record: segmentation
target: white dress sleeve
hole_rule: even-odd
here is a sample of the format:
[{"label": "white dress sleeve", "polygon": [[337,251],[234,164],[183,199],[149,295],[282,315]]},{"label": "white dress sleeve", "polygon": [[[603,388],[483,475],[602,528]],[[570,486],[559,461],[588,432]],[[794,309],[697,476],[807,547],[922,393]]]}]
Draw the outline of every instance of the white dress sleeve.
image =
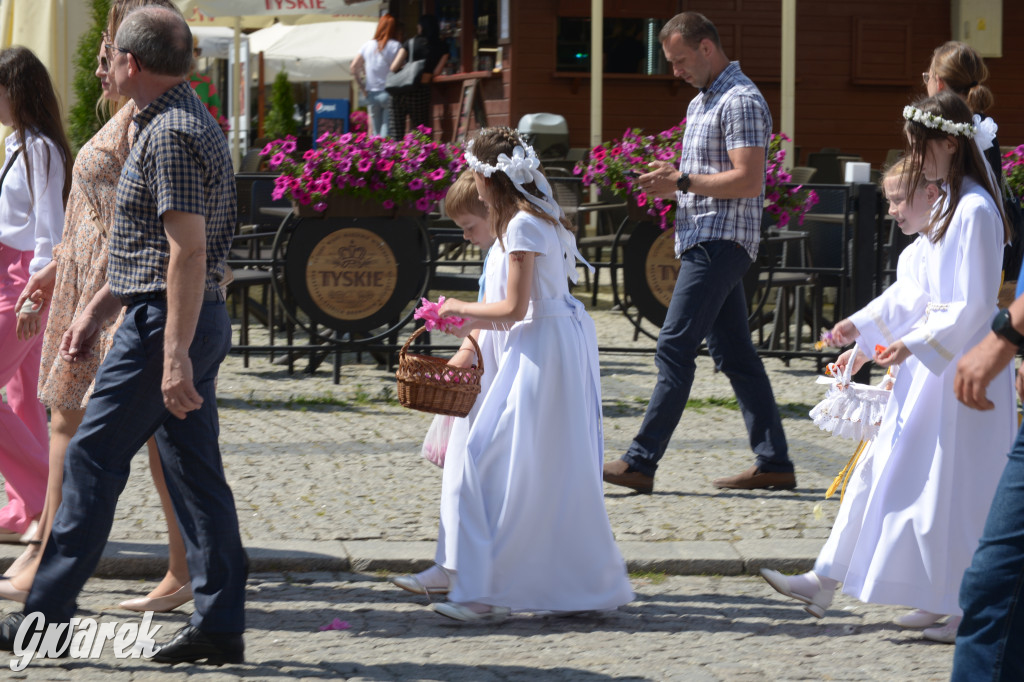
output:
[{"label": "white dress sleeve", "polygon": [[858,342],[866,355],[871,356],[876,345],[888,346],[898,340],[924,316],[929,298],[924,286],[923,277],[924,257],[929,246],[925,236],[920,236],[903,250],[898,260],[896,281],[880,295],[849,318],[859,332]]},{"label": "white dress sleeve", "polygon": [[531,252],[543,255],[546,254],[548,241],[547,234],[555,228],[551,225],[529,214],[521,211],[514,216],[510,221],[504,237],[505,248],[507,253],[520,252]]},{"label": "white dress sleeve", "polygon": [[64,183],[64,163],[61,153],[55,144],[47,138],[39,136],[31,139],[25,151],[30,157],[32,174],[32,207],[29,214],[29,220],[34,223],[34,254],[29,266],[29,273],[33,274],[44,267],[52,260],[54,248],[61,240],[64,223],[63,187]]},{"label": "white dress sleeve", "polygon": [[902,338],[906,346],[932,373],[941,374],[953,359],[978,337],[979,331],[986,328],[995,312],[1003,252],[1003,228],[1001,216],[991,200],[980,188],[963,194],[943,241],[937,270],[929,273],[941,294],[928,312],[925,322]]}]

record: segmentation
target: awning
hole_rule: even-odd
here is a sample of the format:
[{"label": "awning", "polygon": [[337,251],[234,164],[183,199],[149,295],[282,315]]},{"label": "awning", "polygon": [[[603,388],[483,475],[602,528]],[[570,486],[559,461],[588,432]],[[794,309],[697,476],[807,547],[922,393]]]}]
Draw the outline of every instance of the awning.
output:
[{"label": "awning", "polygon": [[286,71],[291,81],[347,81],[352,79],[350,65],[362,46],[372,38],[376,28],[376,21],[346,21],[288,26],[277,24],[249,35],[251,59],[255,60],[258,53],[263,52],[266,76],[268,80],[282,70]]}]

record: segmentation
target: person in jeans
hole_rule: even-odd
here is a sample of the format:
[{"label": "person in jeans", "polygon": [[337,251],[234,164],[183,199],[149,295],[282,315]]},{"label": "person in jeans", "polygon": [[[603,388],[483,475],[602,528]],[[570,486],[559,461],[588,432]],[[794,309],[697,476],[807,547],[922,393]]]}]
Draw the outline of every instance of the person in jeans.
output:
[{"label": "person in jeans", "polygon": [[127,14],[108,49],[109,75],[120,93],[131,98],[140,111],[135,117],[136,137],[117,186],[114,222],[110,235],[107,283],[74,321],[63,338],[60,353],[69,363],[90,353],[98,338],[101,323],[125,307],[124,320],[100,369],[81,424],[66,451],[63,497],[23,612],[0,619],[0,649],[14,650],[19,628],[29,614],[41,613],[49,627],[69,623],[75,613],[77,596],[99,562],[113,522],[116,504],[129,476],[131,459],[147,439],[155,434],[168,487],[185,542],[196,607],[189,623],[151,657],[158,662],[242,663],[247,558],[241,543],[233,495],[226,481],[218,441],[219,428],[215,392],[216,372],[230,347],[230,324],[220,287],[238,208],[228,143],[218,125],[186,81],[192,59],[192,34],[178,11],[146,5]]},{"label": "person in jeans", "polygon": [[[978,547],[961,583],[960,600],[963,616],[957,633],[952,675],[953,682],[997,681],[1024,680],[1024,601],[1024,479],[1024,426],[1018,432],[996,490]],[[1013,359],[1024,343],[1024,296],[1018,296],[1007,309],[1001,310],[991,325],[993,330],[958,362],[954,388],[957,398],[967,406],[981,410],[993,410],[994,404],[986,394],[986,389]],[[1018,396],[1024,397],[1024,371],[1017,373],[1016,385]]]},{"label": "person in jeans", "polygon": [[350,68],[365,95],[372,134],[379,137],[387,137],[389,133],[388,120],[389,122],[391,97],[385,89],[385,81],[391,65],[402,47],[401,43],[397,40],[398,26],[394,17],[390,13],[380,17],[373,39],[362,45],[359,53],[353,60]]},{"label": "person in jeans", "polygon": [[640,430],[623,458],[604,464],[604,481],[646,493],[652,492],[655,472],[683,412],[694,379],[697,352],[704,338],[717,367],[729,377],[740,406],[757,462],[741,474],[712,482],[718,488],[756,489],[761,488],[792,489],[797,485],[778,409],[765,369],[751,342],[742,279],[758,252],[764,195],[766,159],[772,123],[769,108],[758,89],[724,53],[714,24],[698,12],[683,12],[667,22],[658,36],[675,75],[701,91],[689,104],[679,170],[657,160],[638,181],[648,195],[677,198],[675,253],[680,262],[678,278],[658,340],[655,361],[659,375]]}]

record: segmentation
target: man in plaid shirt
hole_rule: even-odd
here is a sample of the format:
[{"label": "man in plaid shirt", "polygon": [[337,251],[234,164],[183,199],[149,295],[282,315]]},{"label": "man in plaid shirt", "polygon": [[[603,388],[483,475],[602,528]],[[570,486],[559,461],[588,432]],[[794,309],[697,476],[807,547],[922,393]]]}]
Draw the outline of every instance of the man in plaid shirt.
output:
[{"label": "man in plaid shirt", "polygon": [[772,123],[769,109],[757,88],[723,52],[716,27],[700,13],[683,12],[667,22],[658,36],[675,75],[701,91],[689,104],[679,170],[664,162],[652,163],[653,170],[638,179],[649,195],[677,198],[675,253],[680,262],[679,274],[657,345],[658,379],[641,428],[624,457],[604,464],[604,481],[646,493],[652,492],[655,471],[681,418],[693,381],[697,351],[705,337],[714,362],[730,379],[746,424],[757,462],[739,475],[713,481],[717,488],[756,489],[792,489],[797,484],[778,410],[766,372],[751,342],[742,279],[757,254],[764,197],[766,158]]},{"label": "man in plaid shirt", "polygon": [[163,7],[144,6],[128,14],[107,50],[110,77],[120,92],[137,103],[133,147],[119,178],[106,284],[65,332],[59,353],[69,363],[92,352],[101,321],[125,309],[124,320],[98,373],[83,420],[67,449],[62,502],[23,613],[10,614],[0,622],[0,649],[11,650],[24,617],[39,611],[48,625],[68,624],[75,612],[77,596],[99,562],[111,528],[118,496],[126,485],[132,457],[154,432],[175,511],[184,537],[195,602],[191,621],[152,657],[163,663],[204,661],[215,664],[243,662],[244,595],[248,564],[241,542],[233,497],[226,481],[217,440],[219,431],[214,384],[218,370],[231,345],[230,324],[220,287],[237,213],[234,177],[226,141],[218,125],[189,86],[187,78],[192,59],[192,34],[179,12]]}]

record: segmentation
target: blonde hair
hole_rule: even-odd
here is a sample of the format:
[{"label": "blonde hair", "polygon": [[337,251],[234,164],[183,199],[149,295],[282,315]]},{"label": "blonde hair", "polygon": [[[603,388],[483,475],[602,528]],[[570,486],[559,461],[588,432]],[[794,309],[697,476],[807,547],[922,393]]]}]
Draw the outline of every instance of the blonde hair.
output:
[{"label": "blonde hair", "polygon": [[912,190],[907,192],[908,197],[917,192],[924,189],[930,184],[937,184],[927,180],[919,171],[917,164],[913,163],[907,156],[901,155],[896,161],[882,171],[882,184],[883,194],[887,194],[885,191],[885,182],[895,180],[899,190],[904,190],[905,180],[908,185],[911,178],[916,177],[917,181]]},{"label": "blonde hair", "polygon": [[[906,202],[913,207],[915,195],[919,192],[923,191],[930,185],[936,187],[941,197],[945,195],[938,183],[927,180],[918,166],[906,155],[900,157],[891,165],[883,170],[881,180],[882,192],[886,199],[891,200],[889,193],[886,189],[886,182],[895,182],[896,192],[904,192],[906,196]],[[921,232],[927,235],[930,230],[931,225]],[[916,184],[911,184],[916,177]]]},{"label": "blonde hair", "polygon": [[445,212],[449,217],[457,215],[475,215],[485,219],[489,216],[487,206],[480,200],[475,181],[473,171],[467,169],[463,171],[449,190],[445,198],[444,206]]}]

